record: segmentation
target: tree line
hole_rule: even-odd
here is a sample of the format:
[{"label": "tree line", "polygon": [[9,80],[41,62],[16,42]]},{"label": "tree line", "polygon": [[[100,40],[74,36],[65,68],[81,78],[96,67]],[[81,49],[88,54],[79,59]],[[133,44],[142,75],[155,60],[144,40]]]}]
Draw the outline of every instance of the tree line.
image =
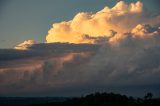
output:
[{"label": "tree line", "polygon": [[43,104],[39,104],[38,106],[160,106],[160,98],[155,99],[155,97],[153,100],[153,95],[152,93],[148,93],[143,97],[145,98],[137,98],[131,97],[133,96],[128,97],[125,95],[110,93],[105,93],[107,92],[102,93],[96,92],[97,93],[87,95],[83,97],[76,98],[72,98],[65,100],[67,101],[61,102],[55,102]]}]

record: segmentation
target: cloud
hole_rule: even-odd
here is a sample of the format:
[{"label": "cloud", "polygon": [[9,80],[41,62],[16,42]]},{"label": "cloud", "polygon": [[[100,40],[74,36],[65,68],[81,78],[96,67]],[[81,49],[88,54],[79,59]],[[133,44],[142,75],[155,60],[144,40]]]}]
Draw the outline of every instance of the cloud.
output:
[{"label": "cloud", "polygon": [[109,39],[109,43],[112,45],[118,44],[124,42],[122,43],[130,41],[136,42],[139,41],[137,42],[141,41],[144,42],[148,42],[149,45],[149,42],[154,41],[155,41],[159,40],[160,30],[160,28],[158,27],[153,27],[148,24],[139,24],[130,31],[132,32],[124,33],[119,33],[115,34],[112,38]]},{"label": "cloud", "polygon": [[[116,31],[118,37],[121,37],[118,35],[125,35],[123,34],[131,31],[131,30],[139,24],[157,24],[156,22],[160,23],[158,19],[158,16],[154,16],[146,10],[144,9],[143,4],[144,3],[139,2],[127,4],[123,1],[119,1],[113,8],[106,7],[103,9],[95,13],[87,12],[81,12],[76,15],[73,19],[69,21],[65,21],[58,23],[54,23],[52,28],[48,31],[48,35],[46,37],[46,41],[47,43],[54,42],[60,42],[79,43],[97,43],[95,38],[105,37],[111,40]],[[94,36],[94,39],[86,39],[85,35],[87,35],[93,38]]]},{"label": "cloud", "polygon": [[[153,16],[145,11],[141,2],[126,4],[125,2],[121,1],[112,8],[106,7],[102,10],[95,13],[82,12],[77,14],[72,20],[53,24],[53,28],[50,29],[46,38],[47,43],[36,43],[32,40],[25,41],[17,46],[14,49],[0,50],[0,94],[7,95],[57,95],[72,95],[81,94],[85,91],[92,92],[90,91],[101,90],[122,91],[125,93],[130,90],[134,95],[134,92],[138,91],[137,95],[142,95],[146,92],[143,88],[156,93],[159,93],[160,85],[159,81],[160,79],[160,40],[160,24],[158,16]],[[127,89],[126,91],[119,89]],[[159,90],[155,90],[156,87]]]},{"label": "cloud", "polygon": [[144,38],[149,37],[150,37],[154,36],[159,35],[160,29],[155,27],[151,27],[150,25],[142,25],[141,24],[137,25],[133,30],[132,28],[132,32],[135,36],[136,38],[136,36]]},{"label": "cloud", "polygon": [[[118,88],[120,87],[127,89],[131,86],[137,87],[137,89],[133,89],[139,91],[139,86],[143,87],[144,84],[148,89],[154,92],[150,87],[150,85],[157,86],[159,85],[160,63],[160,47],[159,38],[154,39],[147,41],[145,39],[135,40],[129,38],[124,40],[120,40],[118,45],[110,45],[110,43],[105,43],[100,45],[92,44],[83,44],[55,43],[45,44],[47,43],[33,45],[27,51],[31,54],[30,56],[24,55],[16,59],[3,59],[0,63],[0,94],[7,95],[44,95],[65,95],[65,92],[68,96],[73,94],[72,90],[69,91],[67,90],[72,89],[76,92],[83,93],[83,89],[87,89],[94,92],[94,89],[108,89],[115,86],[119,87],[115,90],[119,91]],[[20,54],[24,52],[16,52],[17,55],[22,55]],[[145,91],[141,90],[141,95],[143,95]],[[5,54],[4,50],[1,56]],[[130,33],[128,36],[132,36]],[[77,95],[76,93],[72,95]]]},{"label": "cloud", "polygon": [[22,43],[18,44],[15,48],[15,49],[26,50],[26,49],[34,44],[35,44],[37,43],[33,40],[27,40]]},{"label": "cloud", "polygon": [[[87,57],[94,54],[94,53],[99,47],[98,45],[82,44],[83,45],[69,44],[56,43],[54,44],[36,44],[30,47],[31,48],[24,51],[24,52],[28,51],[29,52],[26,52],[30,54],[29,58],[28,56],[24,54],[25,55],[15,58],[9,58],[3,56],[8,54],[5,54],[9,51],[7,50],[0,50],[1,56],[1,57],[5,57],[0,60],[0,90],[0,94],[10,94],[18,92],[25,93],[23,92],[41,91],[41,88],[43,91],[53,87],[55,89],[61,87],[68,84],[67,83],[71,80],[67,78],[69,74],[70,77],[71,74],[74,75],[72,67],[78,68],[77,65],[84,64],[85,64],[85,61],[89,58]],[[19,55],[23,54],[22,49],[21,51],[12,49],[14,50],[10,50],[10,52],[13,51],[17,51],[12,55]],[[70,73],[66,71],[70,69],[72,69],[71,73]],[[16,88],[21,88],[21,90],[17,91]],[[67,79],[63,81],[62,82],[63,77]],[[37,89],[37,86],[39,90],[35,90]],[[62,73],[66,73],[67,74],[62,74]],[[77,73],[76,70],[75,73]]]}]

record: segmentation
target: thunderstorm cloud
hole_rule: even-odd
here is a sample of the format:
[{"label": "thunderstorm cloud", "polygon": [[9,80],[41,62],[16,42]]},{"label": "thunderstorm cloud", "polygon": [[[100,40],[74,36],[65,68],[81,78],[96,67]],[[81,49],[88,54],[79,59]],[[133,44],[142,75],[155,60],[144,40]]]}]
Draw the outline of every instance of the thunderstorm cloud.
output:
[{"label": "thunderstorm cloud", "polygon": [[54,23],[52,28],[48,32],[45,43],[37,43],[33,40],[27,40],[22,43],[17,45],[14,49],[0,49],[0,95],[41,95],[76,95],[99,90],[104,90],[127,93],[131,90],[133,95],[136,93],[140,95],[148,91],[152,91],[158,94],[160,93],[160,42],[160,15],[153,15],[153,13],[146,10],[141,2],[132,3],[128,4],[123,1],[120,1],[112,8],[107,7],[95,13],[83,12],[78,13],[72,20]]}]

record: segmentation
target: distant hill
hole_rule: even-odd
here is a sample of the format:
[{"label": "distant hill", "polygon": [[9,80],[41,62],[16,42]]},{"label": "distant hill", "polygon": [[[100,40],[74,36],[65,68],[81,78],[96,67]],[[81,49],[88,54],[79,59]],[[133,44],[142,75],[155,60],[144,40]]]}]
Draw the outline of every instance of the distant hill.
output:
[{"label": "distant hill", "polygon": [[63,102],[55,102],[44,104],[40,104],[36,106],[160,106],[160,99],[152,99],[152,95],[150,92],[148,96],[147,94],[144,99],[138,98],[136,99],[132,97],[128,97],[124,95],[117,94],[111,93],[93,93],[95,94],[91,94],[84,97],[76,98],[69,99]]},{"label": "distant hill", "polygon": [[160,106],[160,98],[155,99],[157,98],[152,99],[152,93],[148,93],[143,97],[145,98],[138,98],[128,97],[124,95],[111,93],[101,93],[97,92],[97,93],[87,95],[83,97],[72,98],[58,97],[59,98],[55,97],[0,97],[0,106]]},{"label": "distant hill", "polygon": [[40,104],[47,104],[51,102],[53,103],[54,102],[59,102],[57,103],[66,101],[67,98],[63,97],[0,97],[0,106],[29,106],[35,104],[33,105]]}]

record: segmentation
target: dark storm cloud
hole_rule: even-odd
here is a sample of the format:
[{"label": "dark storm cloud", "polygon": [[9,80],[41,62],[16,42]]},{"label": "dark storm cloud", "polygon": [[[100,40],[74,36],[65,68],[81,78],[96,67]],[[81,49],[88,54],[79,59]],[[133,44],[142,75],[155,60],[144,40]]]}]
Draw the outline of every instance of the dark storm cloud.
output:
[{"label": "dark storm cloud", "polygon": [[[55,43],[53,44],[36,44],[30,47],[29,50],[16,50],[12,49],[8,50],[0,50],[0,84],[1,82],[0,87],[1,90],[0,94],[5,94],[16,93],[17,89],[21,88],[22,89],[18,91],[21,92],[21,91],[25,92],[29,91],[31,92],[38,88],[40,90],[35,90],[38,91],[44,89],[52,88],[52,86],[56,87],[56,84],[60,85],[64,85],[60,83],[62,83],[63,82],[61,77],[66,77],[67,74],[63,76],[59,76],[60,71],[63,70],[67,71],[66,70],[71,69],[75,63],[75,68],[78,67],[76,63],[80,63],[86,60],[84,55],[90,55],[99,49],[99,45],[83,44],[78,45],[74,44],[60,43]],[[75,60],[73,63],[68,61],[73,61],[71,60]],[[64,66],[69,68],[65,69],[62,68],[64,68]],[[70,75],[72,74],[71,72]]]},{"label": "dark storm cloud", "polygon": [[21,59],[29,57],[34,57],[36,54],[36,56],[40,55],[44,55],[48,54],[55,55],[53,54],[57,55],[57,53],[61,54],[61,52],[64,53],[73,52],[71,51],[77,52],[84,51],[88,51],[92,50],[91,51],[98,48],[98,45],[84,44],[75,45],[77,44],[60,43],[53,43],[47,44],[41,43],[39,44],[35,44],[30,47],[27,48],[30,50],[24,50],[8,49],[0,49],[0,61],[10,60],[15,59]]},{"label": "dark storm cloud", "polygon": [[[42,59],[42,60],[46,58],[52,57],[54,56],[63,55],[67,53],[74,52],[76,53],[81,52],[88,52],[86,51],[92,52],[96,51],[99,47],[99,45],[83,44],[76,44],[60,43],[55,43],[51,44],[53,43],[47,44],[41,43],[39,44],[35,44],[30,47],[27,48],[30,50],[24,50],[8,49],[0,49],[0,67],[6,62],[17,60],[32,59],[30,60],[35,59]],[[6,64],[5,64],[6,66],[8,65]]]},{"label": "dark storm cloud", "polygon": [[[110,87],[117,88],[114,86],[125,87],[135,85],[135,86],[146,85],[159,85],[160,65],[160,49],[159,40],[157,40],[146,42],[142,42],[145,40],[135,41],[131,40],[129,43],[126,39],[126,44],[125,41],[121,41],[120,45],[116,46],[112,46],[106,43],[101,45],[93,44],[69,44],[65,43],[42,44],[38,44],[31,46],[29,50],[24,51],[14,50],[9,50],[12,54],[12,51],[16,51],[15,54],[21,57],[17,57],[9,59],[4,51],[6,51],[1,49],[1,57],[6,56],[7,58],[3,58],[0,63],[1,63],[0,74],[0,94],[7,95],[19,95],[28,93],[28,94],[32,95],[33,91],[37,96],[39,91],[43,93],[40,95],[50,95],[50,93],[57,95],[70,94],[71,94],[77,91],[83,93],[89,90],[93,91],[107,89]],[[147,43],[151,46],[145,47]],[[30,53],[30,56],[24,54]],[[156,43],[157,45],[153,44]],[[21,52],[23,55],[22,57]]]},{"label": "dark storm cloud", "polygon": [[15,59],[28,57],[34,55],[30,52],[32,51],[15,50],[16,49],[0,49],[0,61],[10,60]]}]

